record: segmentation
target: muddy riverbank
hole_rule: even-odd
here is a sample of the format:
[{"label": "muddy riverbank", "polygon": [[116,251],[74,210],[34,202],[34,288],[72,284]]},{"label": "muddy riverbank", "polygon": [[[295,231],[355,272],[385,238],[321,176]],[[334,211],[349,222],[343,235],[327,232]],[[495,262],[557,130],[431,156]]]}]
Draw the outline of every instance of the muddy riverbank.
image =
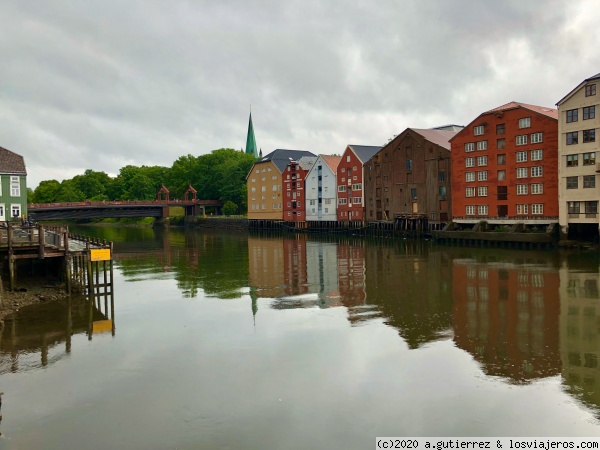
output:
[{"label": "muddy riverbank", "polygon": [[23,307],[30,305],[60,300],[66,298],[67,294],[63,283],[54,279],[46,278],[32,278],[23,281],[22,285],[14,292],[6,289],[7,283],[3,279],[0,288],[0,320],[12,313],[17,311]]}]

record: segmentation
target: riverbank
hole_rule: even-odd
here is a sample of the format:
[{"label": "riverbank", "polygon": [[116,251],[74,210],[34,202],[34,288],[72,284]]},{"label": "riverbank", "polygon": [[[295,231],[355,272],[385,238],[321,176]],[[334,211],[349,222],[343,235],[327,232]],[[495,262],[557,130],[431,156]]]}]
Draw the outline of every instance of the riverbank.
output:
[{"label": "riverbank", "polygon": [[14,292],[9,291],[0,286],[0,320],[26,306],[65,299],[68,295],[65,290],[64,284],[60,281],[44,278],[31,278],[24,281],[21,287]]}]

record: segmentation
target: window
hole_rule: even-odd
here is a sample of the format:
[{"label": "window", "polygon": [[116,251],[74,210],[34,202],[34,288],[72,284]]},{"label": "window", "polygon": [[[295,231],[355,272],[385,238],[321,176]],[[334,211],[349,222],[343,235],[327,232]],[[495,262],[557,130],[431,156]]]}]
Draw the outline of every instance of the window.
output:
[{"label": "window", "polygon": [[543,175],[543,166],[533,166],[535,167],[531,167],[531,177],[542,177]]},{"label": "window", "polygon": [[446,177],[445,176],[445,172],[439,172],[438,175],[438,181],[441,182],[445,182]]},{"label": "window", "polygon": [[497,179],[498,181],[502,181],[506,180],[506,171],[504,170],[498,170],[497,173]]},{"label": "window", "polygon": [[338,204],[341,205],[346,205],[347,203],[347,199],[345,198],[339,198],[338,200]]},{"label": "window", "polygon": [[517,168],[516,172],[517,178],[527,178],[528,174],[528,171],[526,167],[521,167],[523,168]]},{"label": "window", "polygon": [[520,135],[516,136],[516,145],[523,145],[527,144],[527,135]]},{"label": "window", "polygon": [[517,184],[517,195],[524,195],[528,194],[528,185],[526,184]]},{"label": "window", "polygon": [[486,205],[479,205],[478,208],[478,215],[483,216],[489,215],[488,214],[488,206]]},{"label": "window", "polygon": [[497,149],[505,149],[506,143],[506,142],[505,138],[500,138],[502,139],[497,139]]},{"label": "window", "polygon": [[539,150],[531,150],[531,161],[538,161],[543,159],[543,153],[541,149],[537,149]]},{"label": "window", "polygon": [[488,187],[486,186],[482,187],[478,187],[478,194],[476,194],[480,197],[487,197],[488,193]]},{"label": "window", "polygon": [[339,185],[338,188],[338,192],[345,192],[346,190],[346,185]]},{"label": "window", "polygon": [[331,203],[331,199],[327,198],[329,199],[325,199],[324,201],[325,205],[330,205]]},{"label": "window", "polygon": [[465,196],[468,197],[475,197],[475,188],[473,187],[467,187],[466,190]]},{"label": "window", "polygon": [[579,214],[580,212],[580,202],[578,201],[569,201],[568,203],[567,201],[568,210],[568,214]]},{"label": "window", "polygon": [[350,162],[351,160],[351,156],[349,155],[347,155],[347,162]]},{"label": "window", "polygon": [[[13,204],[12,206],[11,204],[11,217],[15,218],[16,216],[17,218],[21,216],[21,206],[17,204]],[[12,182],[12,178],[17,178],[18,180],[18,177],[11,177],[11,184]]]},{"label": "window", "polygon": [[444,186],[439,186],[439,196],[442,197],[446,197],[446,187]]},{"label": "window", "polygon": [[595,175],[584,175],[583,178],[583,188],[595,188]]},{"label": "window", "polygon": [[543,215],[543,204],[532,204],[531,206],[532,214],[537,215]]},{"label": "window", "polygon": [[598,202],[596,201],[586,201],[585,204],[585,211],[586,215],[589,214],[597,214],[598,210]]},{"label": "window", "polygon": [[310,200],[309,201],[309,205],[311,206],[315,206],[316,200],[312,199]]},{"label": "window", "polygon": [[583,153],[583,165],[595,165],[595,152],[591,152],[589,153]]},{"label": "window", "polygon": [[466,172],[466,182],[470,182],[475,181],[475,172]]},{"label": "window", "polygon": [[487,156],[481,156],[477,157],[477,165],[480,166],[487,166],[487,160],[488,160]]},{"label": "window", "polygon": [[566,165],[567,167],[571,167],[578,166],[578,154],[572,154],[566,156]]},{"label": "window", "polygon": [[465,146],[465,151],[468,152],[474,151],[474,143],[466,143]]},{"label": "window", "polygon": [[465,159],[465,166],[468,167],[474,167],[475,163],[474,165],[475,158],[471,157]]},{"label": "window", "polygon": [[484,134],[484,126],[482,125],[478,126],[475,126],[473,130],[475,136],[482,135]]},{"label": "window", "polygon": [[517,215],[524,215],[528,214],[528,205],[526,204],[517,204],[516,207],[517,211]]},{"label": "window", "polygon": [[477,172],[477,177],[478,181],[486,181],[488,178],[488,172],[486,171],[481,171]]},{"label": "window", "polygon": [[352,203],[355,204],[361,204],[362,200],[361,201],[361,197],[353,197],[352,199]]},{"label": "window", "polygon": [[543,133],[539,132],[541,133],[532,133],[530,136],[530,141],[532,144],[539,143],[543,142]]},{"label": "window", "polygon": [[591,129],[589,130],[583,130],[583,142],[586,143],[591,142],[595,142],[595,129]]},{"label": "window", "polygon": [[505,134],[505,124],[497,124],[496,127],[496,133],[497,135],[501,135]]},{"label": "window", "polygon": [[504,154],[498,154],[497,157],[497,165],[505,165],[506,163],[506,155]]},{"label": "window", "polygon": [[531,194],[535,194],[533,195],[539,194],[543,194],[543,183],[533,183],[530,185],[531,189]]},{"label": "window", "polygon": [[567,110],[566,113],[566,122],[569,123],[578,121],[578,109],[573,109],[571,110]]},{"label": "window", "polygon": [[20,181],[18,176],[11,176],[10,178],[11,192],[11,196],[14,197],[19,197],[20,195]]},{"label": "window", "polygon": [[352,168],[353,171],[357,171],[357,166],[353,166],[353,170]]},{"label": "window", "polygon": [[570,133],[566,133],[566,144],[569,145],[577,144],[578,142],[578,132],[568,132]]},{"label": "window", "polygon": [[519,151],[521,152],[516,152],[516,162],[526,162],[527,160],[527,152],[525,151]]},{"label": "window", "polygon": [[588,107],[584,107],[583,110],[583,120],[586,120],[595,118],[595,106],[590,106]]},{"label": "window", "polygon": [[590,84],[592,85],[587,85],[585,88],[585,96],[592,96],[596,94],[596,84]]},{"label": "window", "polygon": [[411,198],[412,200],[416,200],[417,198],[417,189],[415,188],[411,188]]},{"label": "window", "polygon": [[508,187],[506,186],[497,186],[497,200],[507,200],[508,196]]},{"label": "window", "polygon": [[478,141],[477,144],[477,150],[486,150],[487,148],[487,141]]},{"label": "window", "polygon": [[357,184],[352,184],[352,189],[353,191],[358,190],[362,190],[362,183],[355,183]]},{"label": "window", "polygon": [[412,170],[412,161],[411,159],[407,159],[406,162],[406,168],[407,172],[411,172]]},{"label": "window", "polygon": [[261,188],[261,192],[266,192],[266,186],[262,186]]},{"label": "window", "polygon": [[343,173],[345,173],[346,172],[346,168],[342,168],[341,171]]},{"label": "window", "polygon": [[566,177],[566,189],[577,189],[578,187],[578,177],[576,176],[572,176],[570,177]]},{"label": "window", "polygon": [[470,206],[466,206],[466,215],[475,215],[475,206],[471,205]]},{"label": "window", "polygon": [[530,117],[525,117],[527,118],[523,118],[519,119],[519,128],[529,128],[531,125]]}]

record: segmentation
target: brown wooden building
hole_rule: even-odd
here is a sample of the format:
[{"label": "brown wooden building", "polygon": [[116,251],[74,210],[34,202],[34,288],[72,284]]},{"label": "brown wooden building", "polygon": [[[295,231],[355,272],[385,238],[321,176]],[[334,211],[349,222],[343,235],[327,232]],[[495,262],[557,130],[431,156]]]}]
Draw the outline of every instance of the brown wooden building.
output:
[{"label": "brown wooden building", "polygon": [[420,129],[408,128],[386,145],[365,164],[365,179],[364,184],[366,217],[366,221],[391,220],[400,215],[407,215],[426,218],[432,228],[439,228],[451,219],[450,180],[450,140],[463,127],[449,126],[432,129]]}]

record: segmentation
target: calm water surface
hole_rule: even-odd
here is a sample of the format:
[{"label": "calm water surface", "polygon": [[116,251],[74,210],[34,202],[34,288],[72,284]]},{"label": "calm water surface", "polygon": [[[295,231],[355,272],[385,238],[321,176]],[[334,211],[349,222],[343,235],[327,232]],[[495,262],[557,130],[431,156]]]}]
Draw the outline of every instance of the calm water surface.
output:
[{"label": "calm water surface", "polygon": [[[0,340],[0,391],[4,391],[0,443],[1,449],[326,449],[372,449],[375,436],[600,436],[600,353],[599,255],[433,246],[428,242],[279,237],[124,228],[87,228],[77,231],[115,241],[115,333],[98,326],[91,336],[89,309],[83,300],[74,297],[70,304],[50,304],[27,308],[7,319]],[[100,311],[93,311],[94,326],[106,319]],[[71,333],[67,328],[68,313],[72,323]]]}]

